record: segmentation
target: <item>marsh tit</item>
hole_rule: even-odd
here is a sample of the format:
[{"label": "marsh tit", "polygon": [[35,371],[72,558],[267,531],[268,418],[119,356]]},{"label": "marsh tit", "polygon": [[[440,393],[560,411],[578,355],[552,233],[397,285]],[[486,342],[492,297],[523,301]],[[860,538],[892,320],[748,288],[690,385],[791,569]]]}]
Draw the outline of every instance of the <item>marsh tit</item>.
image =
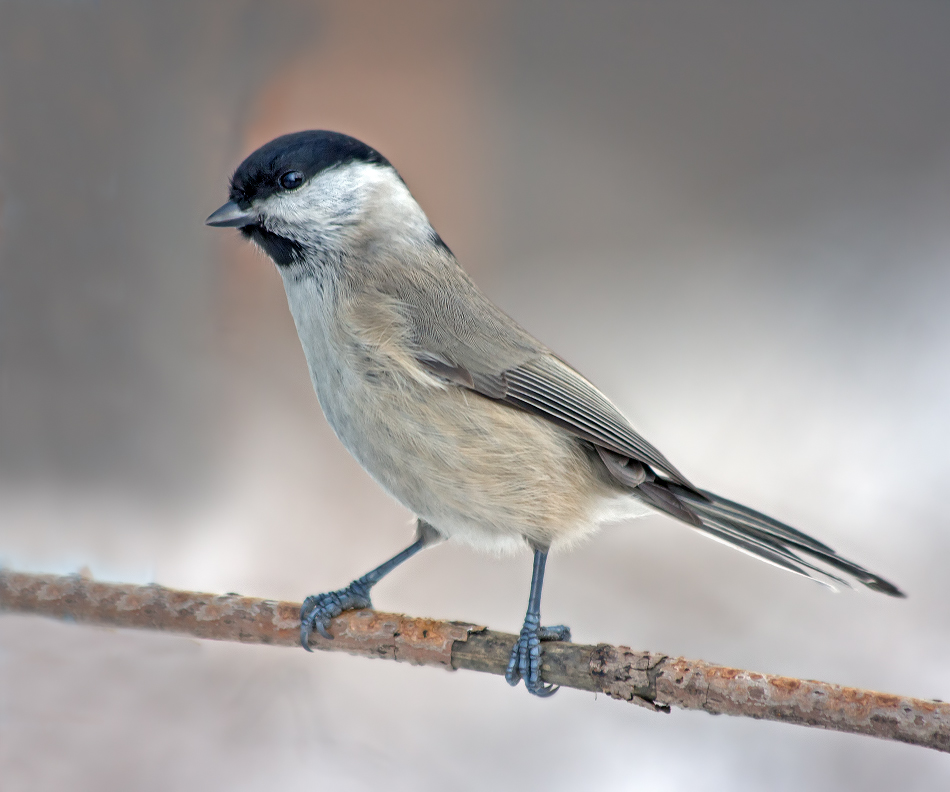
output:
[{"label": "marsh tit", "polygon": [[351,137],[330,131],[308,131],[282,136],[256,150],[237,168],[230,182],[229,201],[207,219],[207,225],[237,228],[274,260],[282,279],[318,399],[337,437],[371,476],[419,519],[415,541],[402,552],[343,589],[306,598],[301,613],[301,642],[307,650],[313,629],[328,637],[327,623],[344,610],[371,607],[370,588],[387,573],[425,547],[446,538],[484,549],[532,548],[535,559],[526,616],[505,676],[513,686],[522,678],[531,694],[547,697],[557,689],[540,678],[541,641],[570,639],[567,627],[541,627],[539,602],[548,550],[571,545],[608,522],[657,510],[779,567],[809,577],[821,575],[843,583],[846,575],[877,591],[902,597],[897,587],[839,555],[822,543],[765,515],[695,486],[642,436],[597,388],[495,306],[465,274],[394,168],[378,151]]}]

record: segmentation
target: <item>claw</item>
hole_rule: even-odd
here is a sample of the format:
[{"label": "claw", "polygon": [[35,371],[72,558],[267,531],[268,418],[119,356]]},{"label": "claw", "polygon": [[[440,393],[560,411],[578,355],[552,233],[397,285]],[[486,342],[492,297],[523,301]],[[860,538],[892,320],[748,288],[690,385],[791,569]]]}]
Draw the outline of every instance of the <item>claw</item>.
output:
[{"label": "claw", "polygon": [[301,644],[306,651],[311,651],[309,644],[310,637],[315,630],[324,638],[330,640],[334,639],[327,628],[331,620],[345,611],[372,607],[368,592],[368,588],[359,581],[355,581],[345,589],[307,597],[301,608],[301,619],[300,634]]},{"label": "claw", "polygon": [[547,685],[541,684],[537,687],[528,687],[529,692],[538,697],[549,697],[558,691],[560,686],[552,684]]},{"label": "claw", "polygon": [[570,640],[570,630],[566,626],[546,627],[539,626],[536,617],[528,616],[520,634],[512,650],[505,676],[507,682],[512,686],[516,686],[520,680],[524,680],[526,689],[532,694],[541,697],[549,697],[557,691],[560,686],[544,683],[541,679],[541,642],[551,640]]}]

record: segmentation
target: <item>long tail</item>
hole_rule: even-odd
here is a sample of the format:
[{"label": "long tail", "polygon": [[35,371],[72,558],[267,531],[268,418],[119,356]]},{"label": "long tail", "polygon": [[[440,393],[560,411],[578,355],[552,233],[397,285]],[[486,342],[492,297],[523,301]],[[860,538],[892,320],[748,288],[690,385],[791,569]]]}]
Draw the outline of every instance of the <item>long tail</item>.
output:
[{"label": "long tail", "polygon": [[713,537],[778,566],[806,577],[820,580],[813,572],[848,586],[846,581],[825,567],[850,576],[871,589],[895,597],[905,596],[897,587],[860,566],[837,555],[831,548],[799,531],[756,511],[707,491],[691,489],[664,479],[658,478],[641,484],[633,492],[650,505],[690,524]]}]

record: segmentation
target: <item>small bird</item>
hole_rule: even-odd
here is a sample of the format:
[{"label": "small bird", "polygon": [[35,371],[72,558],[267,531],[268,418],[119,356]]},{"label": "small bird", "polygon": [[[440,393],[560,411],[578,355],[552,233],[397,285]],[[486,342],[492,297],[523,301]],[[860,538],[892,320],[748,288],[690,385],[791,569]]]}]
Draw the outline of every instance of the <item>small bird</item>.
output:
[{"label": "small bird", "polygon": [[540,602],[546,559],[551,548],[569,547],[607,522],[658,511],[775,565],[807,577],[823,576],[845,584],[842,573],[874,590],[896,597],[904,596],[894,585],[839,555],[823,543],[758,512],[694,486],[666,457],[636,432],[617,408],[591,383],[494,305],[463,271],[393,166],[375,149],[347,135],[329,131],[305,131],[278,137],[249,155],[231,176],[229,200],[206,220],[208,226],[236,227],[276,262],[320,404],[336,436],[363,467],[387,492],[418,517],[415,541],[402,552],[340,590],[307,597],[301,609],[301,643],[307,650],[313,630],[328,638],[328,622],[345,610],[371,607],[370,589],[386,574],[424,548],[447,538],[488,550],[533,549],[533,570],[525,622],[511,653],[505,679],[513,686],[523,679],[531,694],[548,697],[558,688],[541,680],[542,641],[571,639],[567,626],[541,627]]}]

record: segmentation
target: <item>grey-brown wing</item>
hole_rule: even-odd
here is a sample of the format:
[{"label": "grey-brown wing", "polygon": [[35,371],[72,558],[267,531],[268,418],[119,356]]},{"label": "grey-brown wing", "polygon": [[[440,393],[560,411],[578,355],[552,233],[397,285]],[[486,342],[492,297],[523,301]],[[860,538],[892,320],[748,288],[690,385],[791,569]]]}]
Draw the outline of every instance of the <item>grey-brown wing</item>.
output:
[{"label": "grey-brown wing", "polygon": [[552,355],[537,358],[503,373],[508,386],[504,401],[542,416],[596,445],[647,464],[687,487],[693,486],[659,451],[636,432],[618,409],[595,387],[569,366]]},{"label": "grey-brown wing", "polygon": [[592,444],[646,464],[686,487],[693,486],[661,453],[637,433],[616,407],[593,385],[548,350],[483,295],[452,259],[447,257],[434,260],[430,268],[400,268],[398,276],[383,286],[384,292],[399,300],[417,360],[430,372],[447,381],[544,418]]},{"label": "grey-brown wing", "polygon": [[617,408],[590,383],[566,364],[550,354],[545,354],[493,375],[473,371],[441,356],[421,355],[416,358],[433,374],[483,395],[545,418],[581,439],[625,457],[646,463],[686,487],[692,487],[688,480],[654,447],[635,431]]}]

